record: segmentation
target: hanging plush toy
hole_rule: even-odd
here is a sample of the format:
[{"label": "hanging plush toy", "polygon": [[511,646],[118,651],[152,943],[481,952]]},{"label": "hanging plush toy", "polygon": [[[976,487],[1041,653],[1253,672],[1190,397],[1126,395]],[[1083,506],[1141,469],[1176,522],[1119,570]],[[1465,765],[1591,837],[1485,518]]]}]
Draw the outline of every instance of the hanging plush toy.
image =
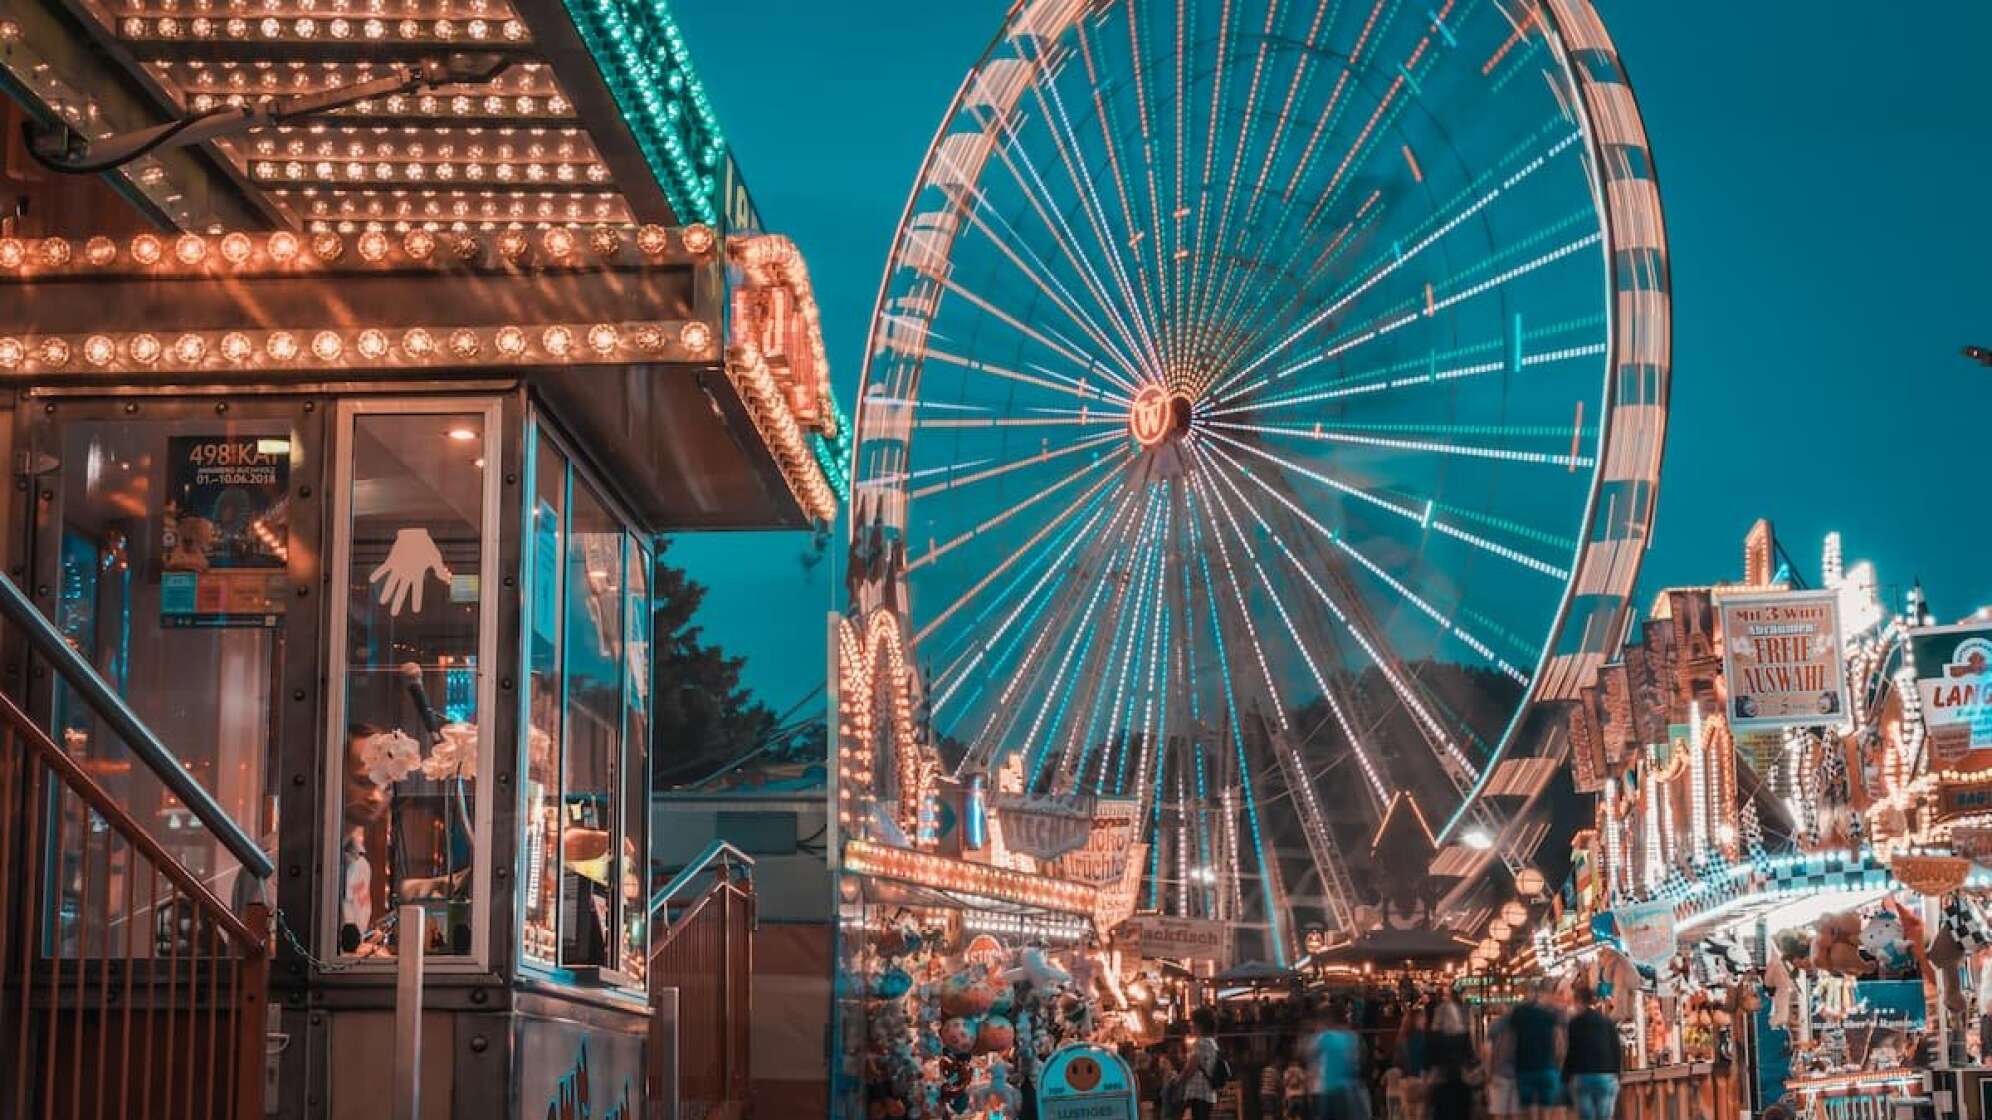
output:
[{"label": "hanging plush toy", "polygon": [[1841,976],[1868,976],[1875,971],[1875,964],[1861,953],[1860,944],[1863,924],[1858,911],[1824,916],[1818,921],[1809,954],[1812,965],[1820,971]]},{"label": "hanging plush toy", "polygon": [[1867,918],[1860,931],[1860,947],[1865,956],[1873,960],[1882,977],[1899,978],[1919,972],[1920,947],[1906,934],[1903,916],[1893,908],[1882,908]]},{"label": "hanging plush toy", "polygon": [[1052,963],[1041,948],[1031,946],[1020,949],[1012,967],[1004,973],[1004,978],[1013,983],[1028,983],[1041,990],[1047,990],[1069,983],[1072,978],[1070,974]]}]

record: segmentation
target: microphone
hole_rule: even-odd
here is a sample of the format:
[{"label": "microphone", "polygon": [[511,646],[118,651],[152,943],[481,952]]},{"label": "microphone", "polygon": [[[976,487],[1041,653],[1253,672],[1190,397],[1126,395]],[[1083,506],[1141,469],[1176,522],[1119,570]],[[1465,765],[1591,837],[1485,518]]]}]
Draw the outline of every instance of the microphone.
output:
[{"label": "microphone", "polygon": [[423,684],[421,666],[411,661],[402,664],[398,671],[404,682],[419,719],[428,735],[431,744],[440,743],[443,738],[441,731],[443,724],[442,716],[431,705]]}]

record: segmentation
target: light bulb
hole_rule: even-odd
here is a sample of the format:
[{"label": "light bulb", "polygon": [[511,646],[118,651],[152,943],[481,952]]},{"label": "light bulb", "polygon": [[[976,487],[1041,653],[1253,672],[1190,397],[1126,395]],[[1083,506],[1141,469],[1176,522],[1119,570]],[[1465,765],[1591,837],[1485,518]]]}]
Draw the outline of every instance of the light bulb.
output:
[{"label": "light bulb", "polygon": [[180,236],[176,241],[174,251],[176,258],[182,263],[190,266],[200,263],[206,256],[207,248],[205,240],[196,234],[188,233]]}]

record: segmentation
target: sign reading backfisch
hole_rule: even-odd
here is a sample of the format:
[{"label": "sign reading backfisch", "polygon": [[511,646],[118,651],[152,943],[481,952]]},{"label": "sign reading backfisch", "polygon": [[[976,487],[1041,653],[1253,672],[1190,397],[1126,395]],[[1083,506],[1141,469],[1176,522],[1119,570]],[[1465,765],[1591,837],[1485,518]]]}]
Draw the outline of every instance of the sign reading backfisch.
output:
[{"label": "sign reading backfisch", "polygon": [[1226,923],[1199,919],[1177,918],[1151,914],[1136,914],[1120,924],[1114,931],[1117,941],[1125,942],[1148,958],[1183,959],[1211,961],[1224,964],[1229,958],[1230,928]]},{"label": "sign reading backfisch", "polygon": [[1974,624],[1913,630],[1909,638],[1931,759],[1945,769],[1973,771],[1992,767],[1992,663],[1992,625]]},{"label": "sign reading backfisch", "polygon": [[1738,731],[1783,727],[1842,724],[1848,707],[1836,591],[1817,591],[1723,598],[1720,602],[1729,724]]}]

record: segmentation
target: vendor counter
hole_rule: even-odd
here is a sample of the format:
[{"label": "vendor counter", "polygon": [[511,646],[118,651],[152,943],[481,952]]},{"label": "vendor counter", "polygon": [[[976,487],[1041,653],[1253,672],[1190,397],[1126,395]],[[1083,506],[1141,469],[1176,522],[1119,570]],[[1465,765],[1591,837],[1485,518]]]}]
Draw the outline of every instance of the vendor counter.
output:
[{"label": "vendor counter", "polygon": [[1731,1117],[1739,1115],[1745,1106],[1742,1080],[1734,1074],[1734,1065],[1717,1066],[1709,1063],[1692,1063],[1626,1071],[1622,1076],[1618,1115],[1623,1120],[1704,1120],[1711,1117]]}]

